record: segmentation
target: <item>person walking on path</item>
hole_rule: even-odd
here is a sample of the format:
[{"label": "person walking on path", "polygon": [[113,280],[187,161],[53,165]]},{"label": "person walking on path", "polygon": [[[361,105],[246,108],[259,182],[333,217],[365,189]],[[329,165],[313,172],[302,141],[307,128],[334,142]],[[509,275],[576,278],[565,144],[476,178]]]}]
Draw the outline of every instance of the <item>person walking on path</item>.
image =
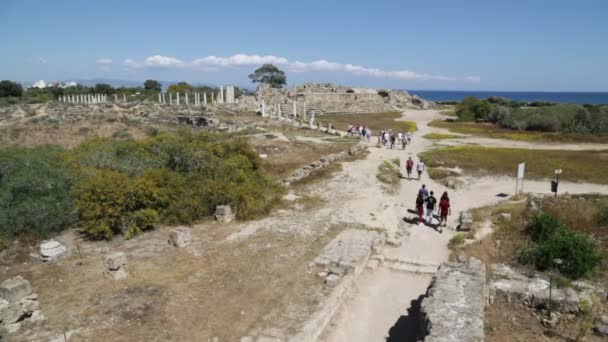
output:
[{"label": "person walking on path", "polygon": [[429,193],[427,189],[425,184],[423,184],[418,193],[419,196],[422,196],[423,200],[427,200],[426,199],[429,195]]},{"label": "person walking on path", "polygon": [[413,134],[409,131],[406,134],[406,136],[408,144],[411,144]]},{"label": "person walking on path", "polygon": [[417,165],[418,179],[419,181],[420,179],[422,174],[425,168],[424,162],[421,160],[420,159]]},{"label": "person walking on path", "polygon": [[433,191],[431,191],[429,196],[425,199],[426,207],[426,223],[428,224],[432,224],[433,216],[437,202],[436,197],[435,199]]},{"label": "person walking on path", "polygon": [[418,219],[417,223],[418,225],[423,221],[424,209],[424,200],[422,196],[423,195],[418,194],[416,201],[416,210],[418,215]]},{"label": "person walking on path", "polygon": [[447,225],[447,219],[448,215],[451,215],[450,201],[448,195],[447,191],[445,192],[444,192],[440,199],[439,206],[440,212],[440,216],[439,227],[441,227],[441,223],[445,228]]},{"label": "person walking on path", "polygon": [[366,128],[366,135],[368,143],[371,141],[372,132],[371,129],[370,130],[367,126]]},{"label": "person walking on path", "polygon": [[411,179],[411,175],[414,163],[410,156],[406,162],[406,169],[408,180]]},{"label": "person walking on path", "polygon": [[390,149],[394,149],[395,147],[396,137],[394,134],[390,136]]},{"label": "person walking on path", "polygon": [[388,144],[390,139],[390,137],[388,131],[385,131],[384,136],[384,140],[383,138],[384,144],[384,145]]}]

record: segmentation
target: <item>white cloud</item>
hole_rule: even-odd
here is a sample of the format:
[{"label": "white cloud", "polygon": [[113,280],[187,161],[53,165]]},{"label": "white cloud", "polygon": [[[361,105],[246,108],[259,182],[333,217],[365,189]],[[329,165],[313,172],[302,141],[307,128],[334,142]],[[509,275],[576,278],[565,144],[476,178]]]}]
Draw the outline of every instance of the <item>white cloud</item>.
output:
[{"label": "white cloud", "polygon": [[199,70],[217,70],[217,68],[226,67],[254,66],[265,64],[275,64],[282,67],[291,72],[313,72],[317,71],[340,72],[366,77],[395,79],[402,80],[424,80],[447,81],[459,81],[475,83],[480,83],[480,76],[463,76],[459,77],[447,76],[436,74],[420,73],[408,70],[384,70],[376,68],[370,68],[359,65],[338,63],[322,59],[309,62],[294,61],[290,61],[286,58],[272,55],[260,55],[236,54],[228,57],[220,57],[212,55],[195,59],[190,62],[185,62],[177,58],[173,57],[158,55],[151,56],[147,58],[141,63],[128,59],[123,62],[123,66],[129,69],[144,67],[189,68]]},{"label": "white cloud", "polygon": [[97,59],[96,62],[97,65],[109,65],[113,63],[112,59],[106,58],[99,58],[101,59]]},{"label": "white cloud", "polygon": [[133,60],[128,58],[129,59],[125,59],[122,63],[123,67],[124,67],[127,69],[133,69],[141,67],[140,64]]},{"label": "white cloud", "polygon": [[158,55],[154,55],[156,56],[151,56],[145,59],[144,64],[151,67],[181,67],[185,65],[185,63],[177,58]]},{"label": "white cloud", "polygon": [[38,62],[41,64],[47,64],[48,62],[49,61],[45,58],[41,57],[39,57]]}]

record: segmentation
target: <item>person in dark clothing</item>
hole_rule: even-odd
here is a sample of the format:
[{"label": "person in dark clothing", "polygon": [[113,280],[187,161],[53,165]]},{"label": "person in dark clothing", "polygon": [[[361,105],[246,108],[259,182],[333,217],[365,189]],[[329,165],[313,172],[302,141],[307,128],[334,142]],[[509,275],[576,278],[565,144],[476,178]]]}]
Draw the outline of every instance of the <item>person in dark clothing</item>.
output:
[{"label": "person in dark clothing", "polygon": [[396,136],[393,134],[392,136],[391,134],[390,141],[390,149],[394,149],[395,147]]},{"label": "person in dark clothing", "polygon": [[418,225],[423,221],[424,209],[424,201],[423,197],[419,194],[417,197],[416,202],[416,208],[418,216],[418,222],[417,220]]},{"label": "person in dark clothing", "polygon": [[433,215],[437,203],[437,199],[434,196],[434,195],[433,191],[431,191],[429,196],[425,199],[426,207],[426,221],[428,224],[432,223]]},{"label": "person in dark clothing", "polygon": [[427,200],[426,199],[429,195],[428,191],[425,184],[424,183],[419,191],[418,195],[423,197],[423,200]]}]

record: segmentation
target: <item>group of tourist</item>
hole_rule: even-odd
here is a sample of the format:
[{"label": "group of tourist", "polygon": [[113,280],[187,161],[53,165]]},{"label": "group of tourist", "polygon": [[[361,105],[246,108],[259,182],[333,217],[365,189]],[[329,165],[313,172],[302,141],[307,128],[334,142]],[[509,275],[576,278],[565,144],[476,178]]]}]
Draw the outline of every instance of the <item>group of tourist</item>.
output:
[{"label": "group of tourist", "polygon": [[367,126],[356,124],[355,125],[349,124],[347,128],[347,132],[349,136],[356,136],[361,138],[362,140],[367,139],[368,143],[371,139],[372,133],[371,129]]},{"label": "group of tourist", "polygon": [[434,195],[433,191],[429,192],[424,184],[423,184],[417,195],[416,202],[416,208],[418,216],[418,224],[424,222],[432,225],[435,212],[438,210],[439,214],[439,220],[438,227],[445,227],[447,224],[447,217],[451,214],[450,201],[447,191],[445,191],[438,202]]},{"label": "group of tourist", "polygon": [[413,135],[409,130],[405,135],[401,132],[391,134],[391,130],[381,130],[378,136],[378,144],[380,145],[387,146],[391,149],[395,149],[397,146],[401,146],[402,149],[405,150],[407,144],[411,144]]}]

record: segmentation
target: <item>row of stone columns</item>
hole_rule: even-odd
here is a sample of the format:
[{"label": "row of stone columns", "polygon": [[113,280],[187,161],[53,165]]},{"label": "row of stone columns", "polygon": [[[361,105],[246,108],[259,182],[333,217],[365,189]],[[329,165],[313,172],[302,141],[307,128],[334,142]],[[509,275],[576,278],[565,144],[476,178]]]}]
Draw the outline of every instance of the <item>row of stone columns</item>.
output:
[{"label": "row of stone columns", "polygon": [[107,94],[69,94],[67,95],[60,95],[58,99],[61,102],[69,103],[90,104],[102,103],[107,102]]},{"label": "row of stone columns", "polygon": [[[286,119],[283,115],[281,105],[277,104],[274,106],[267,106],[263,99],[260,104],[260,111],[263,117],[268,117],[279,120]],[[315,111],[311,111],[310,116],[309,124],[312,129],[316,123],[315,118],[316,114]],[[297,110],[297,101],[293,100],[293,117],[296,118],[298,117]],[[302,117],[305,122],[307,118],[306,106],[306,102],[303,102],[302,105],[303,109],[302,113],[303,113]]]},{"label": "row of stone columns", "polygon": [[[180,106],[181,100],[180,93],[159,93],[158,96],[158,104],[167,104],[167,94],[169,99],[168,104],[171,105],[175,104]],[[202,102],[201,99],[201,93],[196,92],[192,94],[192,103],[194,106],[207,105],[207,94],[205,93],[202,94]],[[191,99],[188,93],[184,93],[184,101],[186,105],[190,105]],[[211,97],[213,103],[214,95],[212,92]]]}]

